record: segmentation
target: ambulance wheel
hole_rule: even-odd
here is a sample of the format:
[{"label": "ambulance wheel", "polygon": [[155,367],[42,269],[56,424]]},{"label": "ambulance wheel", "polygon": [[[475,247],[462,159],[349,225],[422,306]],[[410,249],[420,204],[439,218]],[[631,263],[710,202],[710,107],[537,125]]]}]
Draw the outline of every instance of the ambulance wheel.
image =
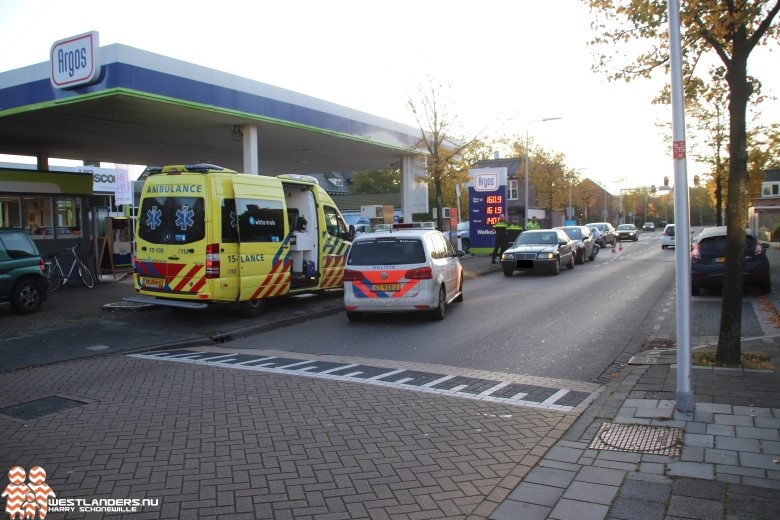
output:
[{"label": "ambulance wheel", "polygon": [[241,302],[241,313],[243,317],[250,318],[258,316],[262,313],[265,307],[265,301],[262,299],[257,299]]}]

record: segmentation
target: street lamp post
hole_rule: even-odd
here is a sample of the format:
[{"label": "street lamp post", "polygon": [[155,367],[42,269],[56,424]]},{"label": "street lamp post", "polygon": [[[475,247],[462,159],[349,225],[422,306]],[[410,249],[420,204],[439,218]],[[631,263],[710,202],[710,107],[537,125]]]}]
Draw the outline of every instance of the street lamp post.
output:
[{"label": "street lamp post", "polygon": [[525,187],[525,222],[524,229],[528,229],[529,218],[528,216],[529,210],[529,149],[528,151],[529,143],[529,129],[531,124],[537,122],[544,122],[563,119],[560,117],[553,117],[549,118],[545,118],[531,121],[527,123],[525,154],[525,179],[524,183]]}]

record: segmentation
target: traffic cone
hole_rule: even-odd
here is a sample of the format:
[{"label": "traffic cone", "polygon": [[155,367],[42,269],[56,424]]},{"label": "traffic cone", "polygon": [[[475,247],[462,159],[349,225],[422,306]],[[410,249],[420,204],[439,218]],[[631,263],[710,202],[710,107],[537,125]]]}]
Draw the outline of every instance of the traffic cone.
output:
[{"label": "traffic cone", "polygon": [[616,242],[615,240],[612,244],[611,252],[614,253],[616,252]]},{"label": "traffic cone", "polygon": [[622,251],[623,250],[622,246],[622,242],[620,242],[619,245],[619,251]]}]

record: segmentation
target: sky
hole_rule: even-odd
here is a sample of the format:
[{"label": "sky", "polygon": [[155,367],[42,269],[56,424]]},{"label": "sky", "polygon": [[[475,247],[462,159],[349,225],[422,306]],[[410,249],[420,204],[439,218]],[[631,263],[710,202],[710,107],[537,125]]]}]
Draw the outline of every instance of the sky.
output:
[{"label": "sky", "polygon": [[[456,117],[455,124],[464,137],[499,135],[529,137],[538,145],[566,157],[566,164],[616,194],[618,190],[662,184],[664,175],[675,178],[671,147],[658,125],[672,122],[671,107],[650,105],[668,77],[614,84],[592,69],[594,49],[586,44],[595,35],[589,27],[592,17],[582,0],[479,0],[395,0],[388,2],[357,0],[233,0],[229,2],[137,0],[127,3],[98,0],[55,2],[40,0],[0,0],[0,73],[48,60],[51,44],[63,38],[94,30],[99,32],[100,45],[123,44],[277,86],[407,124],[416,125],[406,103],[429,78],[447,85]],[[762,80],[765,94],[780,95],[780,67],[770,65],[778,56],[762,50],[750,59],[749,72]],[[688,179],[706,170],[691,159],[687,163]],[[762,117],[777,122],[780,118],[776,102]],[[562,119],[543,123],[537,120],[556,117]]]}]

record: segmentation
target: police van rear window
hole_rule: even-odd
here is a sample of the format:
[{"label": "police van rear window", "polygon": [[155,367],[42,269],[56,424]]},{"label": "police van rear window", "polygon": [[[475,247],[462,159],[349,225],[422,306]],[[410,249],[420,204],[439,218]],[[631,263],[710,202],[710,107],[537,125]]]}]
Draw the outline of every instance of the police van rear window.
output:
[{"label": "police van rear window", "polygon": [[196,242],[205,239],[205,224],[204,199],[200,197],[159,197],[144,199],[138,215],[139,223],[139,238],[153,244],[184,244]]},{"label": "police van rear window", "polygon": [[352,266],[375,265],[419,264],[426,262],[425,250],[421,240],[416,238],[383,238],[353,242],[351,247],[347,263]]}]

